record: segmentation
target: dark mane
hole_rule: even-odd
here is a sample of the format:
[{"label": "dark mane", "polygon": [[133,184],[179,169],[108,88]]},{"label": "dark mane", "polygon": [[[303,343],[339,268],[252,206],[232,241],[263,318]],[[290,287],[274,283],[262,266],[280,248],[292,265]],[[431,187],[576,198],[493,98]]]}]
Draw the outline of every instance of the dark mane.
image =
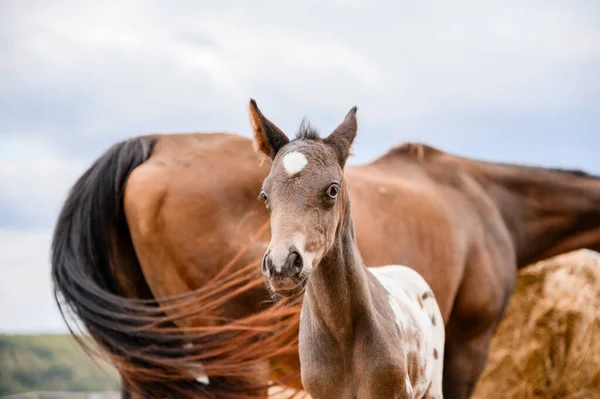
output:
[{"label": "dark mane", "polygon": [[303,119],[296,133],[296,140],[319,140],[321,139],[317,130],[313,127],[310,124],[307,119]]},{"label": "dark mane", "polygon": [[[505,167],[518,168],[528,171],[535,172],[548,172],[577,177],[593,179],[600,179],[600,176],[596,175],[577,169],[571,169],[526,165],[514,163],[493,162],[480,160],[477,162],[482,162]],[[434,147],[420,143],[405,143],[391,148],[386,155],[401,155],[401,154],[413,156],[421,160],[428,157],[441,154],[452,155],[462,159],[462,157],[447,153]],[[468,158],[472,161],[476,160]]]},{"label": "dark mane", "polygon": [[537,172],[547,172],[565,175],[575,177],[579,177],[593,179],[600,179],[600,176],[589,173],[579,169],[568,169],[551,167],[547,167],[527,165],[512,163],[494,163],[496,165],[522,169],[526,171]]},{"label": "dark mane", "polygon": [[417,158],[421,160],[427,157],[434,155],[444,154],[444,152],[436,148],[426,144],[409,142],[398,145],[392,147],[388,151],[384,156],[405,155],[415,156]]},{"label": "dark mane", "polygon": [[600,176],[592,174],[589,173],[582,170],[576,169],[572,169],[552,168],[537,168],[540,169],[558,173],[570,175],[576,177],[582,177],[596,179],[600,179]]}]

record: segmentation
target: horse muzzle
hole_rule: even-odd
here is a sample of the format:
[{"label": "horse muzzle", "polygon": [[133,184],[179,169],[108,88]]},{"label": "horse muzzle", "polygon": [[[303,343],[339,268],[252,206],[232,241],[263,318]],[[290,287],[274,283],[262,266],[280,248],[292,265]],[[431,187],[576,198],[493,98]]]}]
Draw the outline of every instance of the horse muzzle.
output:
[{"label": "horse muzzle", "polygon": [[284,296],[291,296],[296,294],[304,288],[304,280],[301,275],[304,267],[304,262],[301,254],[296,248],[292,247],[282,256],[278,256],[271,251],[267,252],[263,259],[261,270],[264,276],[268,278],[271,287],[275,293]]}]

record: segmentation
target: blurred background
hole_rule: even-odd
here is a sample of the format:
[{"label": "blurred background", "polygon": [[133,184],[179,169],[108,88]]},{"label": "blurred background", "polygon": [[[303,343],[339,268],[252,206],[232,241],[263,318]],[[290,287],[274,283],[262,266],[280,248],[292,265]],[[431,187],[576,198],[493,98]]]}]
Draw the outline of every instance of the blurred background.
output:
[{"label": "blurred background", "polygon": [[[462,155],[487,160],[579,169],[600,174],[600,1],[413,2],[368,0],[242,1],[70,1],[0,0],[0,334],[0,394],[33,389],[94,389],[116,387],[116,380],[96,376],[94,367],[65,336],[30,336],[67,333],[52,296],[49,274],[49,248],[54,221],[73,181],[112,144],[127,137],[156,132],[224,131],[250,136],[247,101],[254,97],[267,117],[291,134],[305,116],[325,134],[335,127],[353,105],[358,105],[360,126],[352,163],[368,162],[403,141],[419,141]],[[61,366],[64,374],[46,376],[49,363]],[[95,386],[79,374],[89,366]],[[80,382],[80,386],[63,387],[66,381]]]}]

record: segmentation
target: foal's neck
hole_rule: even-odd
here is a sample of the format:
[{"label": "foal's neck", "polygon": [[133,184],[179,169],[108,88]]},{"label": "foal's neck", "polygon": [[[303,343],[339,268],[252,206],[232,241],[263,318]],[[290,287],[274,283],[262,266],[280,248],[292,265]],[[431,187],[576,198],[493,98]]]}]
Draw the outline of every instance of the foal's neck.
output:
[{"label": "foal's neck", "polygon": [[352,339],[354,332],[353,326],[357,318],[368,316],[371,310],[372,302],[369,292],[369,281],[367,275],[367,270],[360,255],[356,242],[353,222],[350,213],[350,207],[348,203],[345,210],[344,220],[340,223],[333,246],[312,272],[307,285],[307,291],[311,316],[318,323],[320,328],[327,329],[336,340],[342,345]]}]

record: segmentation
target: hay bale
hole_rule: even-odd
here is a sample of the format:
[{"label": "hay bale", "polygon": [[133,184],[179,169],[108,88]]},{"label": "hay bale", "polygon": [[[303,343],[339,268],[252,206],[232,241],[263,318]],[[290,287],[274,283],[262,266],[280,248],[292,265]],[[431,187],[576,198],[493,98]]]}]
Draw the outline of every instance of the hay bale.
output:
[{"label": "hay bale", "polygon": [[552,258],[527,267],[519,273],[516,290],[505,315],[493,338],[488,362],[474,394],[475,399],[492,398],[600,398],[600,254],[587,250],[580,250]]}]

